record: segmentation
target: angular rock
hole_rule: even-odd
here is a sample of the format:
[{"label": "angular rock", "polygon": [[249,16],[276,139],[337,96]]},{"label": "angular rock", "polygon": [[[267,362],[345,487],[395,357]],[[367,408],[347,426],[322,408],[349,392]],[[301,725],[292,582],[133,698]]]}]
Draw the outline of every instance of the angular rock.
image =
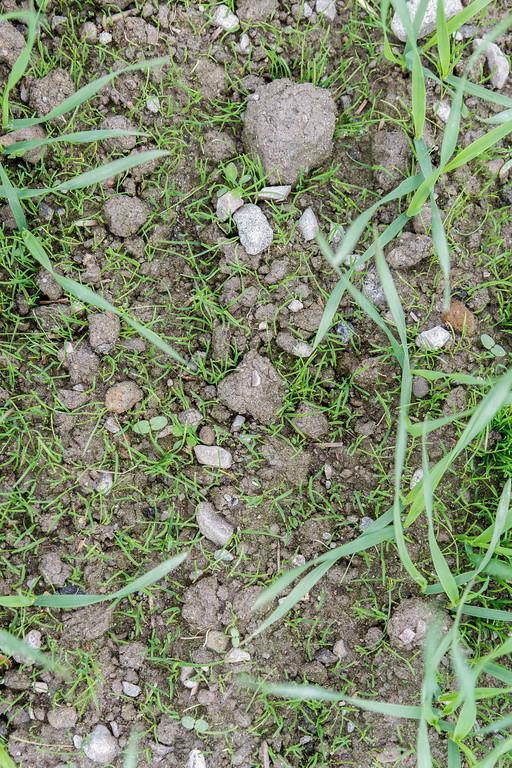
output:
[{"label": "angular rock", "polygon": [[418,334],[416,338],[416,343],[419,348],[423,350],[435,350],[440,349],[446,345],[451,339],[451,333],[441,326],[436,326]]},{"label": "angular rock", "polygon": [[112,233],[117,236],[126,237],[135,233],[138,229],[144,225],[150,215],[150,211],[146,203],[135,197],[131,197],[127,195],[115,195],[107,200],[104,205],[103,212],[107,225]]},{"label": "angular rock", "polygon": [[227,5],[221,4],[216,7],[213,19],[215,25],[227,31],[233,31],[237,29],[239,25],[239,19],[237,15],[233,14],[229,7]]},{"label": "angular rock", "polygon": [[317,440],[329,432],[329,423],[327,418],[323,412],[315,405],[307,402],[302,402],[297,410],[297,413],[293,420],[295,427],[301,432],[312,439]]},{"label": "angular rock", "polygon": [[105,405],[108,411],[119,414],[126,412],[143,399],[143,392],[135,382],[127,380],[116,384],[107,390],[105,397]]},{"label": "angular rock", "polygon": [[[437,0],[428,0],[427,6],[418,37],[419,40],[434,31],[437,23],[436,19],[437,13]],[[407,38],[406,30],[398,14],[396,12],[391,23],[391,29],[398,39],[405,42]],[[446,19],[450,18],[464,9],[460,0],[444,0],[444,8]],[[422,0],[408,0],[407,5],[412,22]]]},{"label": "angular rock", "polygon": [[233,217],[237,227],[241,243],[249,255],[257,255],[263,252],[271,245],[273,238],[273,231],[265,215],[258,206],[252,204],[248,204],[241,207],[234,213]]},{"label": "angular rock", "polygon": [[248,662],[251,658],[249,653],[238,647],[234,647],[226,655],[224,660],[226,663],[233,664]]},{"label": "angular rock", "polygon": [[301,233],[303,239],[307,242],[314,239],[319,229],[319,224],[316,216],[312,208],[309,207],[305,209],[298,222],[298,228]]},{"label": "angular rock", "polygon": [[48,271],[42,268],[39,272],[36,278],[36,283],[38,287],[45,296],[52,301],[55,301],[62,297],[63,293],[63,289],[62,288]]},{"label": "angular rock", "polygon": [[[497,44],[492,42],[487,44],[487,47],[484,53],[488,68],[491,74],[491,83],[493,87],[499,90],[503,88],[506,84],[510,74],[510,63],[508,57]],[[476,38],[474,41],[474,48],[478,47],[482,43],[482,39]]]},{"label": "angular rock", "polygon": [[204,465],[222,469],[229,469],[232,465],[233,461],[231,453],[227,450],[219,446],[197,445],[193,448],[198,463]]},{"label": "angular rock", "polygon": [[105,725],[97,724],[87,739],[84,744],[84,752],[87,758],[96,763],[105,764],[112,763],[119,753],[119,748],[116,740],[109,729]]},{"label": "angular rock", "polygon": [[180,423],[186,426],[196,426],[203,420],[202,414],[198,410],[193,408],[188,409],[183,411],[178,414],[178,419]]},{"label": "angular rock", "polygon": [[407,136],[402,130],[381,130],[374,133],[372,139],[372,147],[373,165],[377,166],[374,172],[378,186],[387,192],[396,187],[407,173],[412,153]]},{"label": "angular rock", "polygon": [[225,518],[216,512],[212,504],[205,502],[201,502],[196,507],[195,513],[198,526],[200,531],[208,540],[221,547],[225,546],[232,536],[234,532],[234,528],[225,520]]},{"label": "angular rock", "polygon": [[261,159],[270,184],[295,184],[301,171],[306,173],[329,159],[332,152],[337,107],[328,91],[308,83],[295,83],[287,79],[279,79],[260,87],[249,100],[245,117],[243,139],[248,154]]},{"label": "angular rock", "polygon": [[282,202],[287,199],[291,191],[291,185],[278,185],[274,186],[268,186],[261,189],[258,193],[258,199],[276,202]]},{"label": "angular rock", "polygon": [[6,64],[8,67],[12,67],[25,46],[25,40],[22,34],[18,31],[14,25],[7,21],[2,21],[0,24],[0,63]]},{"label": "angular rock", "polygon": [[228,375],[218,384],[217,393],[219,400],[234,412],[241,414],[248,414],[264,424],[270,424],[275,418],[282,406],[285,392],[284,383],[274,367],[268,359],[251,350],[245,356],[234,372]]},{"label": "angular rock", "polygon": [[431,237],[424,235],[414,235],[411,233],[406,233],[401,238],[398,246],[394,247],[386,256],[386,260],[392,268],[400,269],[409,268],[418,264],[424,259],[428,258],[432,255],[433,249],[433,243]]},{"label": "angular rock", "polygon": [[261,21],[266,19],[272,15],[277,10],[278,0],[238,0],[236,8],[238,17],[244,21]]},{"label": "angular rock", "polygon": [[317,0],[316,5],[316,12],[321,15],[329,21],[333,21],[335,18],[337,13],[335,0]]},{"label": "angular rock", "polygon": [[219,197],[217,200],[216,209],[216,213],[218,220],[222,222],[227,220],[232,215],[240,208],[244,205],[244,200],[233,192],[227,192]]},{"label": "angular rock", "polygon": [[34,82],[30,87],[29,104],[39,117],[45,116],[67,98],[75,92],[74,85],[68,72],[62,69],[55,69],[43,78]]},{"label": "angular rock", "polygon": [[119,336],[121,327],[119,317],[113,313],[104,312],[88,316],[89,334],[89,342],[91,347],[97,352],[101,354],[106,354],[114,348]]},{"label": "angular rock", "polygon": [[128,681],[122,681],[122,685],[123,693],[127,696],[131,698],[137,698],[143,690],[137,685]]}]

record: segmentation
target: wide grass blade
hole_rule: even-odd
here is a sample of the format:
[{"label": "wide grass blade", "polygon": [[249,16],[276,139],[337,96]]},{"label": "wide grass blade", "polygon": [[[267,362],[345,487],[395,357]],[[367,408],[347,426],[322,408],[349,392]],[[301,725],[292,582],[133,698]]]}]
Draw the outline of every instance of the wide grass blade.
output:
[{"label": "wide grass blade", "polygon": [[23,49],[14,63],[9,73],[2,97],[2,127],[5,129],[9,122],[9,97],[11,92],[24,75],[29,64],[36,37],[39,14],[34,11],[33,3],[31,0],[28,11],[16,13],[16,16],[21,17],[27,25],[27,37],[25,45]]},{"label": "wide grass blade", "polygon": [[449,739],[448,742],[448,768],[461,768],[461,755],[459,747],[453,740]]},{"label": "wide grass blade", "polygon": [[505,484],[501,494],[494,523],[490,542],[485,555],[478,566],[475,572],[475,578],[480,573],[485,570],[491,559],[507,526],[510,514],[511,480],[509,479]]},{"label": "wide grass blade", "polygon": [[408,433],[412,436],[416,437],[424,434],[428,434],[449,424],[469,416],[473,413],[474,409],[473,408],[435,419],[417,423],[409,423],[408,428]]},{"label": "wide grass blade", "polygon": [[33,605],[58,609],[71,609],[108,601],[119,600],[133,593],[141,591],[161,580],[180,565],[189,554],[185,552],[175,556],[165,561],[141,576],[131,581],[124,587],[112,593],[103,594],[67,595],[42,595],[34,598]]},{"label": "wide grass blade", "polygon": [[28,644],[5,630],[0,629],[0,648],[2,652],[10,656],[24,656],[43,668],[55,672],[60,675],[65,675],[64,668],[59,663],[55,662],[48,656],[44,653]]},{"label": "wide grass blade", "polygon": [[169,155],[170,153],[164,150],[148,150],[123,157],[76,176],[49,189],[48,193],[66,192],[91,186],[103,182],[129,170],[134,167]]},{"label": "wide grass blade", "polygon": [[62,276],[54,270],[47,256],[41,243],[35,235],[25,229],[22,234],[25,245],[31,254],[52,276],[59,285],[76,298],[84,303],[89,304],[103,311],[114,313],[128,325],[155,346],[185,367],[190,368],[189,363],[170,345],[158,334],[113,305],[88,287],[72,279]]},{"label": "wide grass blade", "polygon": [[459,694],[463,702],[455,727],[453,736],[456,741],[462,741],[470,732],[473,727],[476,720],[477,712],[475,697],[475,690],[476,676],[473,670],[470,669],[466,662],[462,649],[458,640],[454,637],[452,645],[452,657],[454,668],[459,684]]},{"label": "wide grass blade", "polygon": [[[451,35],[459,30],[461,26],[468,23],[472,18],[482,12],[494,0],[475,0],[446,22],[446,31],[448,35]],[[423,46],[423,50],[427,51],[436,44],[439,48],[439,18],[438,20],[438,28],[435,34],[426,41]]]},{"label": "wide grass blade", "polygon": [[16,190],[11,183],[9,178],[2,165],[0,163],[0,179],[6,191],[6,195],[9,206],[12,212],[17,226],[19,230],[27,229],[27,222]]},{"label": "wide grass blade", "polygon": [[490,148],[507,136],[512,130],[512,120],[498,126],[477,139],[468,146],[455,155],[455,157],[444,167],[444,172],[447,173],[466,164],[472,160],[482,155]]},{"label": "wide grass blade", "polygon": [[436,18],[437,24],[437,32],[438,38],[437,45],[438,51],[440,72],[443,79],[448,75],[450,68],[450,38],[448,30],[444,4],[444,0],[437,0]]},{"label": "wide grass blade", "polygon": [[491,621],[512,622],[512,612],[497,609],[493,609],[477,606],[469,605],[465,605],[462,610],[462,613],[469,616],[486,619]]},{"label": "wide grass blade", "polygon": [[99,91],[115,79],[121,75],[135,71],[146,70],[163,66],[169,61],[168,57],[162,57],[141,61],[105,75],[88,83],[70,96],[65,99],[46,115],[38,118],[25,118],[12,120],[8,126],[17,129],[44,123],[53,120],[66,114],[76,109],[96,95]]},{"label": "wide grass blade", "polygon": [[426,116],[426,89],[422,63],[416,48],[413,54],[412,81],[412,110],[415,133],[415,138],[418,139],[423,136]]},{"label": "wide grass blade", "polygon": [[425,719],[421,717],[419,724],[417,738],[417,768],[432,768],[432,758],[428,735],[428,727]]},{"label": "wide grass blade", "polygon": [[273,581],[270,586],[265,588],[253,605],[252,610],[256,612],[272,601],[297,578],[312,566],[312,561],[304,565],[296,567],[285,572]]},{"label": "wide grass blade", "polygon": [[9,157],[16,157],[21,156],[29,150],[60,143],[73,144],[91,143],[97,141],[102,141],[106,139],[130,136],[148,136],[145,133],[134,130],[112,129],[100,129],[94,130],[81,131],[57,136],[38,139],[19,141],[4,147],[0,150]]}]

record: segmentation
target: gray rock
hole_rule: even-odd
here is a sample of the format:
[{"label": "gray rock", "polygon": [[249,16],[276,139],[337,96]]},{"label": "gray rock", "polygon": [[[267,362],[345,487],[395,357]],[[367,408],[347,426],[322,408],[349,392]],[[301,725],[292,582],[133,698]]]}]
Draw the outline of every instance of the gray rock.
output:
[{"label": "gray rock", "polygon": [[451,108],[449,102],[445,100],[438,100],[434,105],[433,110],[436,116],[445,124],[448,122],[451,112]]},{"label": "gray rock", "polygon": [[224,632],[216,630],[212,630],[207,633],[207,635],[205,643],[206,647],[218,653],[224,653],[227,649],[229,641]]},{"label": "gray rock", "polygon": [[335,19],[337,11],[336,10],[336,4],[335,0],[317,0],[316,5],[316,12],[324,16],[327,20],[332,21]]},{"label": "gray rock", "polygon": [[42,556],[39,563],[39,570],[45,581],[49,586],[62,587],[70,576],[72,571],[70,567],[64,563],[56,552],[49,552]]},{"label": "gray rock", "polygon": [[[24,128],[13,131],[1,136],[0,141],[1,145],[6,147],[18,142],[45,139],[47,135],[42,126],[37,125]],[[24,160],[32,164],[37,164],[46,153],[48,147],[38,147],[24,152],[21,156]]]},{"label": "gray rock", "polygon": [[207,768],[206,760],[204,754],[198,749],[193,749],[189,754],[187,760],[186,768]]},{"label": "gray rock", "polygon": [[382,130],[374,133],[372,139],[372,149],[373,163],[376,167],[374,172],[378,186],[387,192],[394,188],[406,176],[411,158],[411,148],[406,134],[401,130]]},{"label": "gray rock", "polygon": [[239,17],[233,13],[227,5],[221,4],[216,7],[213,19],[215,25],[227,31],[233,31],[237,29],[239,25]]},{"label": "gray rock", "polygon": [[[436,27],[436,23],[437,0],[428,0],[427,6],[418,37],[419,40],[434,31]],[[405,42],[407,38],[406,30],[399,16],[396,12],[391,23],[391,29],[398,39]],[[444,0],[445,17],[448,19],[463,10],[461,0]],[[411,19],[413,20],[420,4],[421,0],[408,0],[407,5]]]},{"label": "gray rock", "polygon": [[443,348],[451,339],[451,333],[441,326],[436,326],[418,334],[416,338],[416,345],[423,350],[435,350]]},{"label": "gray rock", "polygon": [[238,17],[244,21],[261,21],[266,19],[272,15],[277,10],[278,0],[238,0],[236,8]]},{"label": "gray rock", "polygon": [[428,258],[432,255],[433,249],[433,243],[431,237],[424,235],[415,235],[411,233],[405,233],[400,239],[399,245],[395,247],[387,254],[386,259],[389,265],[393,268],[400,269],[409,268],[418,264],[424,259]]},{"label": "gray rock", "polygon": [[291,191],[291,185],[277,185],[273,186],[268,186],[261,189],[258,193],[258,199],[275,202],[282,202],[287,199]]},{"label": "gray rock", "polygon": [[248,662],[251,658],[249,653],[238,647],[234,647],[226,655],[224,659],[226,663],[233,664]]},{"label": "gray rock", "polygon": [[260,158],[271,184],[295,184],[301,170],[306,173],[330,158],[332,152],[336,115],[335,103],[328,91],[307,83],[295,83],[287,79],[278,79],[257,89],[248,102],[244,125],[243,139],[247,151],[251,156]]},{"label": "gray rock", "polygon": [[120,334],[121,327],[119,317],[113,313],[104,312],[95,314],[88,315],[89,337],[89,342],[91,347],[97,352],[101,354],[106,354],[114,348]]},{"label": "gray rock", "polygon": [[302,402],[299,406],[297,413],[293,420],[295,427],[301,432],[312,439],[317,440],[329,432],[329,423],[327,418],[323,412],[315,405],[307,402]]},{"label": "gray rock", "polygon": [[383,289],[376,269],[372,266],[367,272],[363,280],[363,286],[362,286],[364,295],[378,307],[384,307],[387,303],[385,294]]},{"label": "gray rock", "polygon": [[84,22],[80,28],[80,39],[86,42],[93,43],[97,41],[98,35],[98,30],[94,22]]},{"label": "gray rock", "polygon": [[135,698],[139,696],[142,690],[139,686],[135,684],[128,681],[122,681],[122,687],[123,693],[127,696],[131,698]]},{"label": "gray rock", "polygon": [[233,460],[231,453],[227,450],[219,446],[197,445],[193,449],[198,462],[203,465],[224,469],[229,469],[232,465]]},{"label": "gray rock", "polygon": [[143,399],[143,392],[138,385],[131,381],[127,380],[114,385],[108,389],[105,395],[105,405],[108,411],[120,414],[126,412]]},{"label": "gray rock", "polygon": [[277,335],[276,340],[277,345],[282,349],[295,357],[304,358],[310,357],[314,351],[314,347],[303,340],[297,339],[290,333],[286,332],[282,332]]},{"label": "gray rock", "polygon": [[67,98],[75,92],[74,85],[68,72],[62,69],[55,69],[43,78],[35,81],[30,87],[29,104],[39,117],[45,116]]},{"label": "gray rock", "polygon": [[298,299],[294,299],[288,304],[288,308],[292,313],[296,313],[302,310],[304,307],[303,303],[299,300]]},{"label": "gray rock", "polygon": [[429,385],[427,380],[419,376],[414,376],[412,384],[412,390],[415,397],[419,399],[422,399],[428,396],[429,392]]},{"label": "gray rock", "polygon": [[42,267],[36,278],[36,284],[43,294],[47,296],[50,300],[55,301],[62,297],[63,293],[63,289],[50,273]]},{"label": "gray rock", "polygon": [[[504,53],[496,43],[487,43],[487,47],[485,51],[485,56],[488,68],[491,74],[491,84],[498,90],[503,88],[506,84],[510,74],[510,64],[508,56]],[[474,47],[476,48],[482,43],[482,39],[476,38],[474,41]]]},{"label": "gray rock", "polygon": [[108,728],[104,725],[98,724],[93,730],[87,739],[84,745],[84,752],[87,758],[96,763],[103,764],[111,763],[117,757],[119,750],[117,742]]},{"label": "gray rock", "polygon": [[257,255],[263,252],[271,245],[273,238],[273,231],[265,215],[258,206],[251,204],[241,206],[234,214],[233,217],[237,227],[241,243],[249,255]]},{"label": "gray rock", "polygon": [[319,229],[319,224],[316,216],[312,208],[309,207],[305,209],[298,222],[298,228],[302,236],[305,241],[310,241],[314,239]]},{"label": "gray rock", "polygon": [[284,383],[274,367],[268,359],[251,350],[245,356],[235,371],[227,376],[218,384],[217,393],[219,400],[234,412],[238,414],[249,414],[264,424],[270,424],[274,419],[282,406],[285,392]]},{"label": "gray rock", "polygon": [[236,46],[236,51],[242,55],[248,55],[251,49],[251,40],[248,34],[244,33],[240,38],[239,42]]},{"label": "gray rock", "polygon": [[348,655],[348,651],[345,643],[343,639],[339,639],[333,646],[333,653],[339,661],[344,658]]},{"label": "gray rock", "polygon": [[47,717],[49,724],[54,728],[59,730],[70,729],[76,725],[78,718],[77,711],[72,707],[68,707],[58,707],[49,711]]},{"label": "gray rock", "polygon": [[227,220],[232,215],[240,208],[244,205],[244,200],[233,192],[227,192],[219,197],[217,200],[216,209],[216,213],[218,220],[222,222]]},{"label": "gray rock", "polygon": [[335,665],[339,660],[337,655],[332,651],[326,648],[321,648],[315,655],[316,660],[328,667]]},{"label": "gray rock", "polygon": [[18,31],[14,25],[7,21],[2,21],[0,24],[0,63],[6,64],[8,67],[12,67],[25,46],[25,40],[22,34]]},{"label": "gray rock", "polygon": [[[102,145],[112,151],[130,151],[135,147],[137,139],[133,134],[127,136],[113,137],[103,140]],[[101,129],[134,131],[135,127],[124,115],[112,115],[104,120],[101,125]]]},{"label": "gray rock", "polygon": [[207,539],[221,547],[226,545],[234,533],[233,527],[226,521],[224,517],[217,513],[212,505],[207,502],[201,502],[196,507],[195,513],[198,526],[200,531]]},{"label": "gray rock", "polygon": [[188,409],[183,411],[178,414],[178,419],[180,423],[186,426],[197,426],[203,420],[202,414],[198,410],[193,408]]},{"label": "gray rock", "polygon": [[150,214],[147,204],[136,197],[131,197],[127,195],[116,195],[107,200],[104,206],[103,211],[106,223],[112,233],[117,236],[123,237],[127,237],[135,233],[138,229],[144,225]]}]

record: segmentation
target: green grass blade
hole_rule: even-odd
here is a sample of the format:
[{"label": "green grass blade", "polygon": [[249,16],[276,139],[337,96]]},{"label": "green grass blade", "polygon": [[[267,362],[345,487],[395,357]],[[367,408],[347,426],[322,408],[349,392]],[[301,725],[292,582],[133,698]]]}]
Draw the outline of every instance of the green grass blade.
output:
[{"label": "green grass blade", "polygon": [[415,50],[413,56],[412,81],[412,106],[413,120],[415,132],[415,138],[418,139],[422,137],[424,132],[426,113],[426,89],[425,82],[421,60],[418,51]]},{"label": "green grass blade", "polygon": [[[475,0],[446,22],[446,30],[448,35],[451,35],[460,29],[460,27],[467,23],[475,16],[481,13],[494,0]],[[435,34],[425,42],[422,50],[427,51],[432,47],[439,44],[438,38],[439,32],[439,27]]]},{"label": "green grass blade", "polygon": [[153,161],[169,155],[170,153],[164,150],[148,150],[124,157],[118,159],[76,176],[55,186],[53,189],[49,189],[48,193],[66,192],[79,189],[100,183],[116,176],[144,163]]},{"label": "green grass blade", "polygon": [[2,153],[10,157],[17,157],[22,155],[29,150],[59,143],[79,144],[105,140],[105,139],[129,136],[148,136],[145,133],[134,130],[110,129],[100,129],[75,132],[58,136],[16,142],[12,144],[2,148]]},{"label": "green grass blade", "polygon": [[465,615],[472,616],[479,618],[483,618],[492,621],[512,622],[512,612],[498,609],[493,609],[477,606],[469,605],[465,605],[462,611]]},{"label": "green grass blade", "polygon": [[455,637],[452,644],[452,657],[454,668],[459,684],[459,690],[463,703],[455,727],[453,736],[456,741],[462,741],[470,732],[473,727],[476,720],[477,712],[475,697],[475,691],[476,675],[469,667],[466,662],[462,649],[457,639]]},{"label": "green grass blade", "polygon": [[408,426],[408,433],[412,436],[417,437],[422,435],[423,433],[428,434],[442,427],[471,415],[475,409],[471,408],[464,411],[435,419],[417,423],[410,423]]},{"label": "green grass blade", "polygon": [[501,494],[494,523],[490,542],[488,548],[484,557],[476,569],[475,576],[485,570],[491,559],[498,545],[502,535],[507,526],[510,514],[511,480],[509,479],[505,484]]},{"label": "green grass blade", "polygon": [[512,120],[498,126],[477,139],[468,146],[455,155],[455,157],[444,167],[444,172],[449,172],[466,164],[472,160],[482,155],[490,148],[507,136],[512,130]]},{"label": "green grass blade", "polygon": [[368,300],[366,296],[347,280],[346,287],[348,291],[360,307],[374,322],[386,336],[389,341],[395,357],[401,366],[403,361],[403,350],[390,330],[388,325],[381,316],[375,306]]},{"label": "green grass blade", "polygon": [[0,179],[6,191],[6,195],[9,206],[12,212],[17,226],[19,230],[27,229],[27,222],[16,190],[12,185],[8,176],[3,166],[0,163]]},{"label": "green grass blade", "polygon": [[297,578],[312,566],[312,561],[304,565],[296,567],[283,573],[270,584],[270,586],[266,587],[258,597],[253,606],[252,610],[257,611],[278,597],[281,592],[285,589]]},{"label": "green grass blade", "polygon": [[512,724],[512,713],[492,722],[485,726],[481,728],[475,729],[475,733],[481,735],[485,735],[491,733],[495,733],[503,731],[510,731]]},{"label": "green grass blade", "polygon": [[489,675],[502,682],[509,686],[512,686],[512,671],[502,665],[491,662],[492,663],[486,663],[484,667],[484,671]]},{"label": "green grass blade", "polygon": [[430,381],[435,381],[442,380],[475,386],[492,386],[496,380],[492,378],[484,379],[484,378],[461,373],[447,373],[440,371],[433,371],[426,369],[418,369],[414,368],[411,372],[413,376],[420,376]]},{"label": "green grass blade", "polygon": [[6,630],[0,629],[0,648],[2,652],[10,656],[21,655],[30,659],[39,666],[57,673],[61,676],[65,674],[64,668],[44,653],[28,644],[24,641],[16,637]]},{"label": "green grass blade", "polygon": [[66,114],[76,109],[96,95],[103,88],[121,75],[131,72],[143,70],[147,70],[163,66],[169,61],[168,57],[162,57],[141,61],[105,75],[88,83],[70,96],[65,99],[46,115],[38,118],[30,118],[16,119],[10,122],[10,127],[16,129],[44,123],[53,120]]},{"label": "green grass blade", "polygon": [[512,108],[509,108],[501,112],[483,120],[483,122],[490,124],[501,124],[506,122],[512,120]]},{"label": "green grass blade", "polygon": [[142,733],[133,730],[129,737],[123,759],[123,768],[137,768],[140,752],[140,744],[142,737]]},{"label": "green grass blade", "polygon": [[407,210],[407,215],[411,217],[415,216],[420,210],[431,194],[437,181],[442,173],[441,169],[435,169],[429,177],[425,178],[421,183],[414,194]]},{"label": "green grass blade", "polygon": [[432,768],[432,759],[429,740],[428,737],[428,727],[425,719],[421,717],[419,724],[417,738],[417,768]]},{"label": "green grass blade", "polygon": [[437,24],[437,33],[438,39],[437,44],[439,60],[440,72],[443,79],[448,75],[450,68],[450,38],[448,30],[444,4],[444,0],[437,0],[436,18]]},{"label": "green grass blade", "polygon": [[461,755],[459,747],[453,740],[449,739],[448,742],[448,768],[462,768],[461,761]]},{"label": "green grass blade", "polygon": [[9,73],[6,85],[3,92],[2,99],[2,127],[5,129],[9,122],[9,97],[11,92],[24,75],[29,64],[36,37],[39,14],[34,11],[33,4],[34,3],[30,2],[28,11],[24,12],[23,16],[27,25],[27,37],[25,46],[14,63]]},{"label": "green grass blade", "polygon": [[112,304],[88,287],[74,280],[65,277],[54,271],[52,266],[40,242],[33,233],[25,229],[22,234],[25,245],[31,254],[53,277],[64,289],[79,300],[103,311],[114,313],[128,325],[155,346],[185,367],[190,368],[189,363],[169,344],[158,334]]},{"label": "green grass blade", "polygon": [[433,195],[431,195],[432,226],[431,230],[434,248],[443,273],[444,284],[443,301],[443,307],[446,311],[450,306],[451,296],[450,277],[451,263],[449,247],[443,222],[441,216],[439,208]]},{"label": "green grass blade", "polygon": [[14,762],[8,753],[5,747],[0,743],[0,768],[17,768]]},{"label": "green grass blade", "polygon": [[131,581],[124,587],[112,593],[93,595],[42,595],[35,598],[33,604],[42,607],[49,607],[57,609],[69,609],[86,606],[97,603],[122,599],[130,594],[141,591],[161,580],[180,565],[189,554],[184,552],[165,561],[139,577]]}]

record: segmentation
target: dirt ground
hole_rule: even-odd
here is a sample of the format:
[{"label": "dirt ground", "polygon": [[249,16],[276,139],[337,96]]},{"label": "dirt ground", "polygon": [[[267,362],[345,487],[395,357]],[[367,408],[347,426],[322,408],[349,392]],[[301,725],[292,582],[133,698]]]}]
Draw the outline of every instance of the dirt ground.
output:
[{"label": "dirt ground", "polygon": [[[239,685],[240,672],[271,681],[311,682],[350,694],[401,703],[416,703],[421,682],[421,624],[442,600],[419,598],[390,543],[338,562],[285,619],[243,644],[263,619],[251,606],[274,575],[352,539],[391,506],[395,424],[401,374],[385,337],[347,294],[324,341],[313,351],[313,340],[336,276],[298,221],[309,206],[329,237],[401,180],[412,167],[408,75],[382,57],[382,32],[363,2],[337,0],[334,20],[311,5],[278,0],[242,0],[232,5],[241,25],[233,32],[221,28],[216,2],[48,2],[29,73],[15,90],[15,116],[43,114],[84,83],[140,58],[171,57],[163,67],[121,75],[85,106],[44,128],[51,133],[103,127],[133,128],[145,133],[88,145],[53,144],[38,161],[8,160],[25,186],[54,182],[129,153],[158,148],[170,154],[94,187],[29,202],[31,224],[44,238],[58,273],[80,280],[164,336],[194,367],[185,369],[113,317],[90,310],[12,248],[12,218],[7,206],[2,207],[1,475],[1,593],[109,593],[177,552],[189,550],[188,560],[161,582],[120,601],[69,611],[2,608],[2,625],[72,667],[70,679],[12,660],[3,666],[0,733],[18,768],[90,768],[97,764],[119,766],[131,732],[142,732],[139,768],[269,768],[364,768],[415,765],[415,724],[362,712],[346,704],[277,699]],[[479,375],[498,372],[503,364],[481,345],[482,332],[509,350],[512,229],[512,188],[500,171],[511,150],[506,138],[483,160],[452,173],[437,189],[453,254],[452,291],[466,308],[473,327],[450,331],[450,344],[437,352],[414,351],[416,367]],[[429,224],[417,216],[386,253],[413,334],[442,324],[442,280],[431,246]],[[475,452],[465,455],[443,491],[439,538],[454,563],[452,544],[463,530],[481,530],[482,502],[495,499],[499,471]],[[445,415],[473,404],[471,388],[415,378],[412,420]],[[264,214],[272,245],[240,245],[241,213],[219,218],[216,199],[229,191]],[[298,141],[298,160],[277,158],[290,167],[266,176],[261,158],[279,119],[289,119],[290,142]],[[469,98],[462,141],[468,144],[498,107]],[[293,98],[285,85],[265,117],[269,135],[259,134],[266,84],[284,80],[316,87]],[[387,310],[375,269],[369,266],[354,280],[386,315]],[[445,426],[429,449],[432,462],[454,446],[460,423]],[[410,551],[419,567],[430,568],[423,524],[410,531]],[[433,109],[440,92],[429,81],[428,137],[435,150],[442,124]],[[474,38],[506,9],[496,2],[489,17],[457,44],[463,62]],[[395,202],[380,208],[373,220],[380,232],[401,209]],[[283,202],[260,198],[264,186],[292,185]],[[413,444],[407,459],[407,483],[421,464],[421,446]],[[296,127],[311,104],[314,135],[309,138]],[[432,745],[438,766],[446,765],[443,738]],[[8,56],[0,52],[0,75],[9,76]],[[372,242],[371,226],[356,249],[359,253]],[[505,33],[499,44],[510,55],[512,37]],[[17,9],[16,0],[3,0],[2,11]],[[491,626],[480,630],[482,642],[494,632]],[[512,77],[500,92],[512,97]]]}]

